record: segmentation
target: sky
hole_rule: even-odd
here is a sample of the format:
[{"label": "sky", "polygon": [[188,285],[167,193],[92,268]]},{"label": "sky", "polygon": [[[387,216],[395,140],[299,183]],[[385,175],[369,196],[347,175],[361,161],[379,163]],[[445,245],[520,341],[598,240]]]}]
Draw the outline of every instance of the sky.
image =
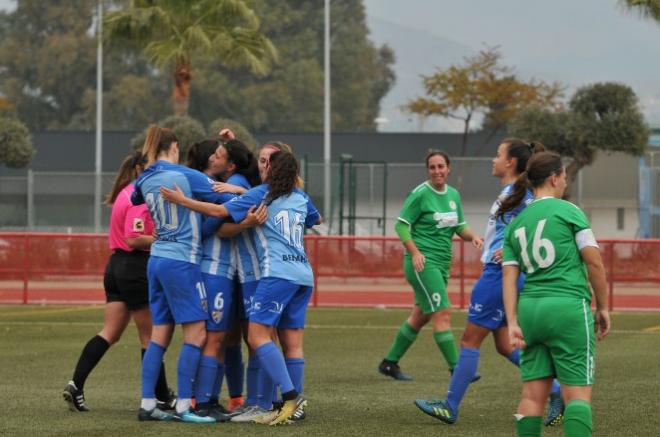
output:
[{"label": "sky", "polygon": [[[383,125],[381,130],[402,130],[399,106],[407,101],[400,96],[392,102],[392,96],[423,95],[418,75],[432,73],[435,66],[446,67],[447,50],[462,47],[468,57],[487,45],[500,47],[506,65],[513,66],[523,79],[534,78],[550,82],[558,81],[567,86],[565,95],[569,98],[579,86],[599,81],[613,81],[625,83],[635,90],[648,121],[655,126],[660,126],[660,24],[640,17],[623,9],[617,0],[555,0],[551,1],[493,0],[450,1],[446,0],[365,0],[368,22],[372,30],[372,39],[378,44],[387,43],[395,47],[408,35],[415,33],[426,38],[420,45],[435,41],[438,49],[412,59],[412,50],[399,51],[398,58],[408,58],[405,63],[396,66],[397,73],[403,69],[396,86],[384,100],[382,116],[391,120]],[[407,82],[411,68],[416,69],[415,85]],[[452,53],[449,57],[454,62],[457,54]],[[409,119],[407,128],[413,127]]]}]

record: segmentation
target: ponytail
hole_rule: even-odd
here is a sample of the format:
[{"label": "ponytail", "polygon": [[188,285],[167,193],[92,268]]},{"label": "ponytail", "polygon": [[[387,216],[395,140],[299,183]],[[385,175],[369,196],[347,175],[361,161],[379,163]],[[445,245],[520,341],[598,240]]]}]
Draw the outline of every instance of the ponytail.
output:
[{"label": "ponytail", "polygon": [[514,210],[523,200],[528,190],[532,188],[527,176],[527,171],[523,171],[516,180],[509,196],[502,201],[497,212],[496,216],[506,223],[504,216],[508,212]]},{"label": "ponytail", "polygon": [[172,130],[160,127],[154,124],[151,124],[148,129],[146,138],[142,149],[142,153],[146,158],[147,162],[146,163],[145,168],[151,166],[162,152],[168,152],[174,142],[178,142],[177,138]]},{"label": "ponytail", "polygon": [[144,168],[146,160],[140,151],[135,151],[124,159],[119,169],[110,192],[107,196],[104,203],[109,206],[113,205],[120,192],[130,183],[137,178],[138,174],[137,167]]},{"label": "ponytail", "polygon": [[528,160],[535,154],[546,150],[544,145],[542,143],[533,141],[531,142],[516,138],[507,138],[502,141],[502,144],[507,144],[507,154],[509,158],[517,158],[516,167],[516,174],[520,175],[527,167]]},{"label": "ponytail", "polygon": [[265,182],[269,184],[269,192],[266,199],[267,204],[271,202],[279,197],[290,194],[298,185],[299,173],[299,165],[297,160],[292,153],[281,151],[273,153],[270,158],[270,171]]}]

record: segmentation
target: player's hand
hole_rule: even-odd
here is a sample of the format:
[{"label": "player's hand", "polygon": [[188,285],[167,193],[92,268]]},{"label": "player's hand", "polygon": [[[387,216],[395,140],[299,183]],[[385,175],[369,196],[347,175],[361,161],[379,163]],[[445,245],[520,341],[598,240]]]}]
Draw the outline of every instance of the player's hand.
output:
[{"label": "player's hand", "polygon": [[186,196],[180,188],[175,184],[174,183],[173,190],[161,185],[160,191],[161,197],[170,202],[179,204],[183,202]]},{"label": "player's hand", "polygon": [[479,249],[480,251],[483,246],[483,238],[479,237],[480,236],[475,236],[472,241],[472,245],[478,249]]},{"label": "player's hand", "polygon": [[418,253],[413,255],[412,258],[412,263],[414,268],[417,273],[422,272],[424,269],[425,262],[425,258],[423,254],[419,252]]},{"label": "player's hand", "polygon": [[228,128],[224,128],[219,131],[219,134],[220,140],[224,142],[229,141],[235,139],[235,134]]},{"label": "player's hand", "polygon": [[501,248],[494,251],[491,259],[495,262],[497,263],[501,263],[502,262],[503,250]]},{"label": "player's hand", "polygon": [[523,334],[521,329],[517,323],[510,323],[509,321],[508,327],[508,331],[510,343],[512,347],[522,349],[526,348],[526,344],[524,340]]},{"label": "player's hand", "polygon": [[597,339],[601,340],[606,337],[609,332],[611,327],[611,323],[609,314],[608,310],[604,309],[602,310],[597,310],[595,314],[594,328],[597,335]]},{"label": "player's hand", "polygon": [[223,182],[215,182],[212,188],[214,192],[225,193],[243,194],[246,190],[242,187],[235,185],[230,184]]},{"label": "player's hand", "polygon": [[246,218],[240,223],[247,227],[252,227],[263,224],[268,218],[267,208],[265,204],[262,204],[258,207],[252,206],[248,211]]}]

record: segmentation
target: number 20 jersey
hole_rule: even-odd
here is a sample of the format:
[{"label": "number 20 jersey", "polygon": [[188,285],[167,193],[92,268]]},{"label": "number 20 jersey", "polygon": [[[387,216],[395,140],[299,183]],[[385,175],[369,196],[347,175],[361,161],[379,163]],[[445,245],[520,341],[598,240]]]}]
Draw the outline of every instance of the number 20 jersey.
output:
[{"label": "number 20 jersey", "polygon": [[547,197],[535,200],[506,227],[503,256],[503,265],[518,265],[521,271],[526,274],[524,286],[520,293],[520,298],[533,297],[573,297],[591,300],[591,292],[588,284],[586,267],[582,259],[576,240],[576,234],[591,228],[583,211],[571,203],[560,199]]},{"label": "number 20 jersey", "polygon": [[[320,216],[307,194],[301,190],[295,189],[288,195],[279,197],[268,204],[268,219],[264,224],[255,228],[256,236],[255,246],[261,270],[262,277],[273,277],[287,280],[299,285],[313,286],[313,274],[304,249],[304,228],[313,226],[318,220]],[[224,205],[237,224],[245,218],[250,207],[258,205],[265,202],[269,188],[267,184],[262,184],[252,189]]]}]

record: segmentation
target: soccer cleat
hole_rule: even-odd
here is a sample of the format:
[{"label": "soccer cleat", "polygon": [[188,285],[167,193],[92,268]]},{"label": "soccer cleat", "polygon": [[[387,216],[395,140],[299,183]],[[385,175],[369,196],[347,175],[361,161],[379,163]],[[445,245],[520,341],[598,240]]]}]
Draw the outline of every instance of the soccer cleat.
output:
[{"label": "soccer cleat", "polygon": [[249,411],[254,408],[254,406],[250,406],[246,404],[245,404],[229,412],[226,408],[221,405],[218,405],[222,412],[229,415],[230,417],[234,417],[243,414],[248,411]]},{"label": "soccer cleat", "polygon": [[393,379],[401,381],[410,381],[414,378],[401,372],[400,368],[396,362],[389,361],[384,359],[379,365],[378,370],[381,374],[392,377]]},{"label": "soccer cleat", "polygon": [[157,407],[152,410],[147,410],[140,408],[138,415],[138,421],[170,421],[174,420],[174,416],[171,414],[161,410]]},{"label": "soccer cleat", "polygon": [[274,409],[272,410],[266,411],[265,413],[256,417],[252,420],[252,423],[268,425],[269,424],[278,416],[279,412],[279,410]]},{"label": "soccer cleat", "polygon": [[166,399],[157,399],[157,408],[163,411],[174,411],[176,408],[177,397],[172,390],[169,390],[168,395]]},{"label": "soccer cleat", "polygon": [[307,402],[305,399],[300,405],[296,411],[288,418],[287,423],[293,423],[301,421],[305,419],[306,417],[305,407],[307,406]]},{"label": "soccer cleat", "polygon": [[550,398],[547,417],[544,422],[544,426],[557,426],[562,424],[564,416],[563,415],[565,406],[561,395],[561,391],[556,393],[551,393]]},{"label": "soccer cleat", "polygon": [[423,400],[419,399],[414,401],[415,405],[426,414],[439,420],[447,424],[452,424],[456,422],[457,418],[457,414],[451,411],[445,400]]},{"label": "soccer cleat", "polygon": [[[471,383],[472,383],[476,382],[480,380],[482,376],[478,373],[475,373],[475,374],[470,382]],[[449,369],[450,374],[450,378],[452,375],[453,377],[454,369]]]},{"label": "soccer cleat", "polygon": [[247,406],[241,414],[231,417],[231,422],[240,423],[251,423],[258,418],[272,413],[273,411],[265,410],[258,406]]},{"label": "soccer cleat", "polygon": [[281,409],[277,413],[277,414],[269,424],[272,426],[277,425],[288,420],[298,409],[306,401],[303,396],[299,395],[294,399],[285,401]]},{"label": "soccer cleat", "polygon": [[220,405],[213,405],[209,403],[198,403],[195,408],[194,411],[195,414],[202,417],[210,417],[214,418],[216,422],[228,422],[232,416],[223,412]]},{"label": "soccer cleat", "polygon": [[216,419],[210,416],[203,416],[196,414],[196,412],[191,409],[185,411],[180,413],[178,412],[174,413],[173,417],[175,421],[187,423],[207,424],[212,423],[216,423]]},{"label": "soccer cleat", "polygon": [[243,396],[239,396],[237,397],[233,397],[228,400],[227,406],[227,410],[230,412],[243,405],[244,405],[245,401]]},{"label": "soccer cleat", "polygon": [[63,393],[63,398],[68,404],[71,411],[85,412],[89,411],[85,404],[84,394],[83,390],[78,389],[73,381],[69,381],[65,387]]}]

